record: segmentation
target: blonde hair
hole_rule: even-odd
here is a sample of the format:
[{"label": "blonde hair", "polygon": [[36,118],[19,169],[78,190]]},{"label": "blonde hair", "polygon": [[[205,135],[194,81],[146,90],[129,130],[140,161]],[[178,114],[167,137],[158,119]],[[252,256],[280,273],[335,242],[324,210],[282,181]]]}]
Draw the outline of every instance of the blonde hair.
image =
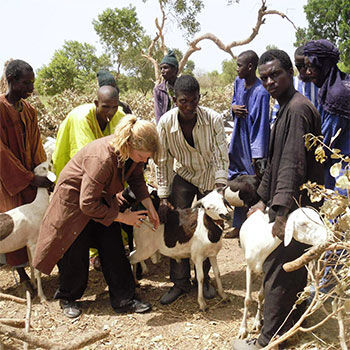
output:
[{"label": "blonde hair", "polygon": [[122,161],[126,161],[129,157],[130,150],[132,149],[140,151],[150,152],[155,162],[157,162],[158,155],[160,147],[159,138],[155,124],[149,121],[143,120],[138,118],[134,115],[129,114],[123,117],[117,125],[114,132],[115,139],[112,142],[115,152],[119,152],[119,159]]}]

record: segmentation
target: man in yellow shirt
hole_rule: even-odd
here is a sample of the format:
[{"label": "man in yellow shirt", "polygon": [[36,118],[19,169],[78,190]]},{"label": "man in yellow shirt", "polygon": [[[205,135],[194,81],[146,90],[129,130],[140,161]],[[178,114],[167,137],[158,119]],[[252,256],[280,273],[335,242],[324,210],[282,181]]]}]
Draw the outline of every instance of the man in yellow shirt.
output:
[{"label": "man in yellow shirt", "polygon": [[96,100],[91,104],[85,104],[77,107],[72,110],[61,124],[58,131],[56,145],[53,155],[53,164],[55,173],[57,177],[68,162],[78,151],[90,142],[101,137],[113,134],[115,127],[123,116],[125,115],[121,108],[118,108],[119,94],[118,90],[111,86],[102,86],[98,91]]}]

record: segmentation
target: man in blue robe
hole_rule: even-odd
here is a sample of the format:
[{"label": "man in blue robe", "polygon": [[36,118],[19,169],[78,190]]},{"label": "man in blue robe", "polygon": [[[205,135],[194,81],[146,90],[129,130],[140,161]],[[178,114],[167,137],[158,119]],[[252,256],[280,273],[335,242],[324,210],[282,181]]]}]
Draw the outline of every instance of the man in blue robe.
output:
[{"label": "man in blue robe", "polygon": [[[339,149],[341,154],[345,156],[350,156],[350,75],[340,71],[337,65],[339,58],[339,51],[332,43],[324,39],[319,40],[313,40],[307,43],[304,48],[306,72],[307,75],[319,89],[318,100],[319,103],[318,108],[321,115],[321,127],[324,143],[333,149]],[[335,261],[339,262],[336,269],[340,269],[341,265],[339,263],[340,257],[345,255],[345,251],[337,249],[336,253],[329,251],[326,252],[325,257],[328,265],[320,282],[320,291],[326,293],[333,289],[335,282],[332,272],[332,267]],[[332,190],[336,191],[342,195],[348,196],[348,190],[346,189],[337,187],[336,180],[330,173],[330,168],[340,159],[331,159],[329,150],[325,149],[326,154],[328,157],[324,164],[324,171],[325,187]],[[346,163],[342,161],[342,170],[339,176],[345,171]]]},{"label": "man in blue robe", "polygon": [[[257,78],[256,73],[257,64],[259,59],[257,55],[254,51],[243,51],[238,57],[237,62],[237,68],[238,76],[235,81],[234,86],[234,92],[232,102],[232,113],[234,124],[229,149],[229,168],[228,179],[231,180],[241,175],[246,174],[252,175],[256,173],[255,168],[263,168],[264,161],[267,157],[270,131],[269,122],[269,104],[270,96],[264,88],[260,79]],[[238,235],[240,227],[246,218],[247,208],[236,208],[234,212],[233,225],[235,229],[230,237]]]},{"label": "man in blue robe", "polygon": [[[307,73],[309,77],[319,89],[318,99],[320,112],[322,120],[321,126],[325,144],[333,148],[339,149],[341,154],[345,156],[350,156],[350,75],[343,72],[338,69],[337,64],[339,60],[339,51],[332,43],[324,39],[319,40],[313,40],[307,43],[304,50]],[[325,174],[325,184],[326,188],[338,191],[342,195],[347,195],[346,190],[336,187],[336,179],[330,175],[330,170],[331,166],[340,160],[328,157],[324,164]],[[337,134],[339,135],[331,143],[332,138]],[[342,164],[343,170],[346,164]]]}]

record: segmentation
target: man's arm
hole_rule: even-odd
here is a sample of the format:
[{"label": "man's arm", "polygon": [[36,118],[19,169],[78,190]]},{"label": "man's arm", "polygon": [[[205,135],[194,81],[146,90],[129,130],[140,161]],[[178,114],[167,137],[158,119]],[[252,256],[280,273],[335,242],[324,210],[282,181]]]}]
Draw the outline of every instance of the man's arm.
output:
[{"label": "man's arm", "polygon": [[226,185],[227,183],[228,172],[229,162],[228,153],[228,149],[224,127],[223,120],[220,115],[216,115],[213,119],[213,131],[214,133],[213,138],[214,142],[213,144],[214,148],[213,151],[215,171],[215,184],[222,184]]}]

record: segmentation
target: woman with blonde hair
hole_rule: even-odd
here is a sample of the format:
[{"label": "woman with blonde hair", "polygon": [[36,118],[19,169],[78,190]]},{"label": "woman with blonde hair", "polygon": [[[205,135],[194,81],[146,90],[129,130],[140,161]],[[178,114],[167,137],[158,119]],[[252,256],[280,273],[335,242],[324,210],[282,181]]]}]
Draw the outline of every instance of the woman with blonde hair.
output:
[{"label": "woman with blonde hair", "polygon": [[[79,316],[81,312],[77,299],[81,298],[87,285],[89,268],[89,247],[96,247],[99,252],[103,274],[109,288],[111,306],[117,313],[132,312],[142,313],[151,310],[151,304],[135,299],[135,284],[130,265],[125,253],[120,232],[120,223],[136,226],[140,225],[147,215],[156,230],[159,225],[159,218],[148,193],[143,174],[144,165],[149,157],[156,159],[159,151],[159,140],[155,125],[149,121],[141,120],[132,115],[127,115],[118,124],[113,135],[101,138],[91,142],[77,153],[67,164],[61,172],[51,201],[41,226],[33,265],[43,273],[50,274],[56,262],[59,270],[59,286],[54,297],[60,300],[60,305],[65,315],[72,318]],[[120,202],[116,195],[123,190],[126,181],[139,200],[147,210],[119,212]]]}]

